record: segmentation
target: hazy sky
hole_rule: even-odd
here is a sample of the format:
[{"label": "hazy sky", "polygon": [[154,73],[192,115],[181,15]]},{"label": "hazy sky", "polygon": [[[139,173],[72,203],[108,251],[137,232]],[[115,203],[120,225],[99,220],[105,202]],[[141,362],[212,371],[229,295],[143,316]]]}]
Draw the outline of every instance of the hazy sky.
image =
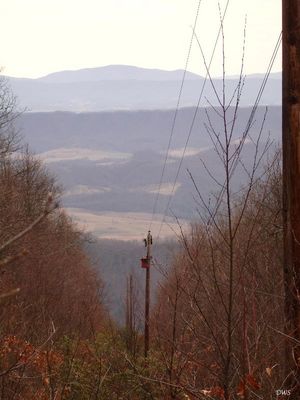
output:
[{"label": "hazy sky", "polygon": [[[198,0],[0,0],[0,65],[4,67],[4,73],[8,75],[30,77],[35,77],[60,70],[101,66],[111,64],[123,64],[154,68],[171,69],[180,69],[184,67]],[[265,71],[281,29],[281,0],[230,0],[227,17],[225,21],[226,61],[226,69],[229,74],[236,74],[239,69],[242,45],[243,27],[246,13],[248,18],[245,69],[247,73]],[[200,41],[208,57],[212,50],[218,28],[219,21],[218,0],[202,0],[197,30]],[[204,70],[199,49],[194,45],[188,69],[203,75]],[[221,75],[221,60],[219,55],[212,66],[213,75]],[[279,55],[273,71],[281,71],[281,60]],[[227,0],[220,0],[223,9]]]}]

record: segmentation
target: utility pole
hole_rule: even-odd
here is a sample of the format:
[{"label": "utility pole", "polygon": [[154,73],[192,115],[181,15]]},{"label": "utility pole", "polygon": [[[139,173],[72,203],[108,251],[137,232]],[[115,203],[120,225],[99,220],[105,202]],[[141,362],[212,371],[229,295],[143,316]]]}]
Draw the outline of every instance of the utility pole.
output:
[{"label": "utility pole", "polygon": [[126,332],[128,335],[129,329],[129,291],[128,276],[126,279]]},{"label": "utility pole", "polygon": [[149,229],[147,237],[144,241],[146,248],[147,246],[146,267],[146,273],[145,296],[145,317],[144,340],[144,354],[145,358],[147,358],[149,349],[149,341],[150,333],[149,335],[150,327],[150,277],[151,255],[152,236],[150,231]]},{"label": "utility pole", "polygon": [[130,273],[129,279],[127,276],[126,294],[127,292],[126,299],[126,327],[127,343],[127,347],[132,354],[133,350],[133,298],[133,278],[131,274]]},{"label": "utility pole", "polygon": [[133,353],[133,311],[133,278],[131,274],[130,273],[129,282],[129,345],[131,353]]},{"label": "utility pole", "polygon": [[283,102],[283,208],[284,244],[284,272],[285,294],[285,333],[292,339],[287,339],[286,354],[286,373],[289,377],[286,383],[290,385],[289,389],[293,389],[290,399],[296,399],[300,386],[300,0],[282,0],[283,24]]}]

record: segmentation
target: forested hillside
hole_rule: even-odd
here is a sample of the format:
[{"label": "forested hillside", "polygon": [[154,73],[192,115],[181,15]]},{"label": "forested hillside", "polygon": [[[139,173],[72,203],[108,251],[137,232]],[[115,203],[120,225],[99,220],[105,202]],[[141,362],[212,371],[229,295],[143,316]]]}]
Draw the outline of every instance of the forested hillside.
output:
[{"label": "forested hillside", "polygon": [[109,320],[103,301],[103,284],[99,275],[90,262],[84,250],[84,237],[65,213],[60,204],[60,190],[55,181],[39,160],[35,159],[21,141],[14,129],[15,111],[15,100],[2,80],[0,86],[0,222],[1,226],[0,243],[1,292],[0,297],[1,306],[0,369],[0,399],[36,399],[61,398],[66,382],[56,386],[57,372],[67,367],[68,357],[61,346],[67,346],[69,340],[87,340],[93,337],[96,332],[101,332]]},{"label": "forested hillside", "polygon": [[234,210],[230,218],[232,225],[232,236],[223,213],[217,213],[211,220],[211,227],[203,223],[195,224],[192,230],[183,238],[185,249],[177,254],[170,271],[168,280],[163,284],[158,293],[158,300],[153,313],[154,345],[164,356],[165,371],[162,379],[170,384],[166,391],[168,398],[180,398],[181,385],[192,394],[190,398],[235,399],[253,399],[257,397],[266,399],[281,386],[285,376],[284,351],[284,296],[282,262],[281,179],[280,162],[277,158],[268,168],[264,179],[255,184],[249,198],[245,191],[235,202]]}]

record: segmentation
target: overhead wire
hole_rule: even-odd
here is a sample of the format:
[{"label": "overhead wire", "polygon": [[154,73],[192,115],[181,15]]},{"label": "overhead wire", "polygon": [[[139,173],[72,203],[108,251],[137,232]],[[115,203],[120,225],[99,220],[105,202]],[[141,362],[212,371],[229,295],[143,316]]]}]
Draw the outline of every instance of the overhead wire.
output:
[{"label": "overhead wire", "polygon": [[[254,118],[262,96],[264,92],[267,83],[275,61],[282,41],[282,31],[281,31],[278,38],[271,57],[268,66],[261,85],[258,92],[255,102],[252,108],[250,116],[246,124],[246,127],[243,133],[242,138],[242,144],[244,143],[247,136],[252,126]],[[225,182],[216,202],[215,208],[212,213],[210,217],[208,223],[215,216],[218,211],[220,207],[225,190]],[[231,166],[229,173],[229,177],[231,178],[237,166],[239,159],[238,161],[238,157]]]},{"label": "overhead wire", "polygon": [[[209,77],[209,71],[214,58],[217,46],[221,33],[222,29],[222,25],[226,16],[230,0],[227,1],[223,15],[221,19],[220,27],[216,38],[211,56],[204,80],[198,99],[192,119],[192,121],[189,129],[188,134],[178,167],[175,178],[170,195],[168,197],[167,205],[166,205],[161,223],[157,234],[156,241],[159,239],[163,225],[164,225],[168,210],[170,206],[173,196],[183,162],[193,129],[198,114],[199,108],[202,98],[208,77]],[[192,36],[197,38],[195,34],[195,29],[193,28]]]},{"label": "overhead wire", "polygon": [[[261,85],[259,89],[258,93],[245,129],[242,136],[242,144],[243,144],[248,134],[251,127],[258,107],[263,94],[271,72],[279,50],[281,44],[282,38],[282,32],[280,32],[279,36],[276,43],[265,74]],[[171,202],[182,165],[184,158],[187,146],[191,135],[198,110],[198,106],[200,103],[203,91],[201,90],[198,103],[193,117],[191,126],[183,153],[180,162],[174,182],[173,188],[166,207],[155,242],[157,242],[159,239]],[[212,213],[209,219],[213,218],[218,210],[221,204],[225,189],[225,185],[223,185],[223,188],[220,193],[217,200],[215,208]],[[238,158],[232,165],[230,171],[230,177],[231,179],[238,162]],[[208,67],[205,62],[207,71],[206,76],[204,83],[205,84],[209,75],[210,68],[212,59],[211,59]],[[196,35],[197,42],[203,57],[204,55],[203,50],[195,32],[194,33],[195,37]],[[218,42],[219,36],[221,32],[224,16],[223,16],[220,29],[218,35],[216,43]],[[215,43],[214,52],[217,45]]]},{"label": "overhead wire", "polygon": [[[189,45],[188,52],[186,60],[180,88],[177,102],[173,120],[172,119],[172,124],[169,139],[166,153],[158,188],[156,195],[153,207],[152,215],[149,227],[150,231],[152,226],[153,221],[157,208],[160,193],[163,182],[163,179],[165,172],[168,159],[171,145],[173,137],[179,109],[180,104],[184,85],[186,78],[187,70],[189,62],[194,38],[194,34],[192,34]],[[199,0],[197,5],[196,14],[193,26],[193,30],[195,30],[197,26],[199,16],[200,8],[202,1],[203,0]]]},{"label": "overhead wire", "polygon": [[[168,201],[163,216],[155,242],[158,241],[170,206],[182,166],[188,145],[194,126],[203,94],[209,74],[210,67],[214,57],[217,45],[222,29],[222,25],[227,12],[227,10],[230,0],[228,0],[223,15],[217,37],[209,64],[206,68],[207,69],[206,74],[197,103],[183,151],[176,174],[171,193],[168,197]],[[242,140],[244,141],[251,127],[258,107],[266,86],[281,44],[282,38],[282,32],[281,32],[275,46],[266,72],[263,80],[258,92],[255,102],[243,133]],[[184,73],[184,78],[181,87],[179,100],[177,104],[167,151],[163,170],[160,181],[159,188],[156,198],[151,221],[152,224],[156,209],[162,184],[164,174],[169,154],[170,146],[176,122],[185,75]],[[219,208],[222,201],[224,191],[224,187],[223,189],[218,197],[211,219],[215,215]],[[237,162],[233,164],[230,173],[230,177],[234,172],[238,160],[235,161]],[[197,41],[203,56],[203,53],[199,39]],[[193,28],[193,36],[197,38],[194,27]],[[201,0],[198,5],[201,3]]]},{"label": "overhead wire", "polygon": [[[246,127],[243,133],[243,141],[245,140],[252,126],[253,121],[259,104],[271,72],[281,44],[282,38],[282,31],[279,36],[274,49],[266,72],[258,93],[249,118],[246,124]],[[209,217],[207,221],[207,225],[210,225],[214,219],[222,203],[223,196],[226,189],[225,182],[224,183],[222,189],[217,197],[214,209],[210,211]],[[239,158],[237,158],[230,168],[229,175],[231,179],[239,160]]]}]

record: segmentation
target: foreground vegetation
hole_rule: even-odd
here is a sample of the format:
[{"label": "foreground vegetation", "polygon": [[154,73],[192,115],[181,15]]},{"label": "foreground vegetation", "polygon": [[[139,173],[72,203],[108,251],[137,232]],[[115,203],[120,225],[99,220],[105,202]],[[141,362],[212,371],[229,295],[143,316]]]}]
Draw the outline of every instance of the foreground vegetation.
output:
[{"label": "foreground vegetation", "polygon": [[[14,100],[2,81],[0,96],[0,276],[0,398],[5,400],[154,399],[273,399],[277,389],[283,388],[286,376],[283,363],[284,355],[284,302],[282,270],[281,170],[279,154],[262,169],[261,162],[269,149],[267,144],[260,149],[261,133],[252,139],[254,147],[252,164],[243,161],[242,151],[249,129],[244,131],[240,144],[233,140],[234,119],[229,122],[226,118],[226,106],[221,107],[225,133],[222,139],[212,126],[207,127],[224,168],[224,183],[220,183],[217,177],[211,177],[220,187],[214,201],[204,199],[191,173],[190,174],[202,211],[200,220],[192,226],[188,233],[183,232],[179,241],[181,246],[168,269],[156,264],[163,277],[152,314],[151,350],[147,359],[143,358],[143,336],[139,327],[143,316],[140,307],[134,307],[134,325],[129,329],[120,327],[111,321],[104,305],[103,285],[86,252],[85,238],[60,207],[60,189],[41,163],[22,147],[13,129],[14,113]],[[245,173],[245,186],[237,191],[233,176],[238,163]]]},{"label": "foreground vegetation", "polygon": [[[143,356],[143,335],[138,331],[131,332],[117,327],[110,321],[102,303],[102,284],[82,251],[80,235],[57,206],[45,215],[44,210],[48,200],[49,187],[38,194],[49,179],[39,164],[26,154],[25,161],[36,168],[34,183],[35,191],[22,187],[26,179],[14,180],[10,174],[10,191],[5,185],[5,179],[2,174],[2,194],[17,196],[14,201],[5,201],[7,212],[1,213],[2,227],[13,227],[11,232],[2,229],[4,243],[42,215],[46,216],[25,235],[12,243],[3,253],[1,285],[0,399],[131,399],[224,399],[226,386],[231,398],[276,398],[274,392],[284,383],[283,354],[283,294],[281,266],[280,172],[276,163],[269,169],[267,177],[255,186],[236,240],[234,293],[231,316],[226,308],[230,283],[226,249],[219,240],[221,232],[214,231],[209,237],[205,225],[195,224],[182,248],[167,271],[153,312],[151,352],[147,361]],[[24,159],[1,164],[18,178],[24,167]],[[229,340],[232,348],[232,361],[228,373],[226,360]],[[228,336],[228,317],[232,317],[232,327]],[[19,226],[8,222],[9,218],[13,221],[21,221]],[[253,241],[245,240],[250,231]],[[141,318],[137,309],[135,319]],[[50,190],[55,193],[55,185]]]}]

